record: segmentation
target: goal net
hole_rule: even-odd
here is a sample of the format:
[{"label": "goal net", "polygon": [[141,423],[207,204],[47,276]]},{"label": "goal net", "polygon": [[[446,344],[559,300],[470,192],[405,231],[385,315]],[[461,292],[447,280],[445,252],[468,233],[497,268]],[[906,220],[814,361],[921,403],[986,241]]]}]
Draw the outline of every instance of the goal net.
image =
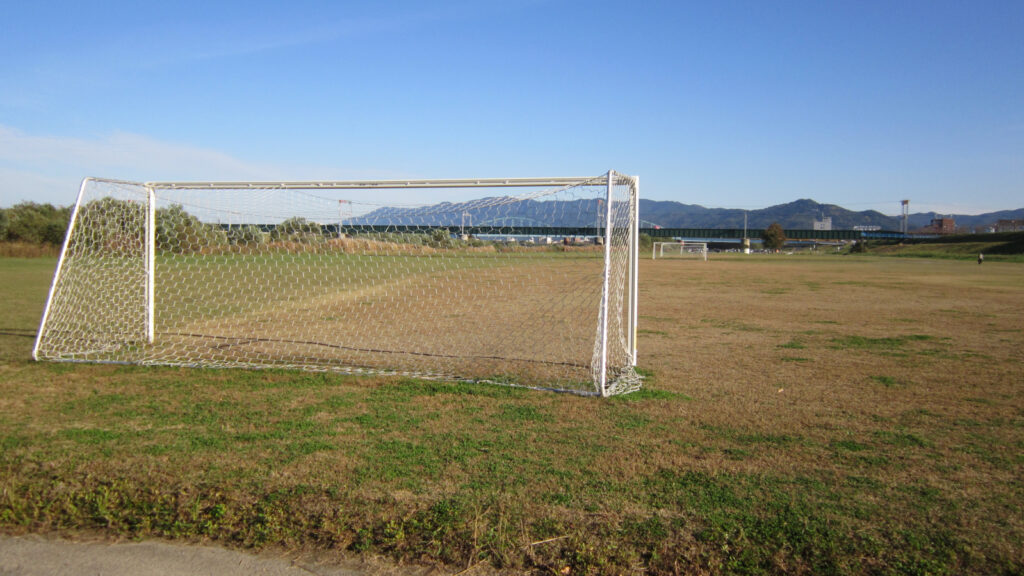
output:
[{"label": "goal net", "polygon": [[699,242],[653,242],[652,259],[671,257],[677,257],[699,258],[706,261],[708,257],[708,252],[707,243]]},{"label": "goal net", "polygon": [[635,391],[641,384],[636,372],[637,178],[610,172],[597,178],[249,183],[143,183],[86,178],[79,193],[32,355],[41,360],[213,367],[279,367],[492,382],[605,396]]}]

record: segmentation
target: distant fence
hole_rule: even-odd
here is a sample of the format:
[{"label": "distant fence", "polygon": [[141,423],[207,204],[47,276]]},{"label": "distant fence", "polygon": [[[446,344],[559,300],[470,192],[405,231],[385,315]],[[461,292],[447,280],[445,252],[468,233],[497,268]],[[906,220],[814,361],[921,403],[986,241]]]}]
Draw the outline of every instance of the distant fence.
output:
[{"label": "distant fence", "polygon": [[[498,226],[464,226],[456,225],[440,226],[402,225],[357,225],[345,224],[341,231],[351,235],[382,233],[422,233],[436,228],[446,229],[453,233],[467,234],[472,236],[493,235],[555,237],[583,237],[603,235],[603,229],[592,227]],[[695,239],[712,242],[735,242],[742,238],[761,239],[764,229],[712,228],[641,228],[639,232],[656,239],[671,238]],[[788,240],[850,241],[865,239],[899,239],[912,237],[897,231],[820,230],[798,229],[787,229],[783,231]],[[340,230],[337,224],[321,225],[322,233],[336,236]],[[256,225],[265,232],[272,230],[274,225]],[[913,234],[912,238],[924,238]]]},{"label": "distant fence", "polygon": [[[691,228],[642,228],[640,233],[645,233],[654,238],[690,238],[711,241],[719,240],[728,241],[745,238],[760,239],[763,235],[764,229]],[[909,237],[901,232],[893,231],[827,230],[792,229],[785,229],[784,234],[788,240],[849,241],[865,239],[899,239]]]}]

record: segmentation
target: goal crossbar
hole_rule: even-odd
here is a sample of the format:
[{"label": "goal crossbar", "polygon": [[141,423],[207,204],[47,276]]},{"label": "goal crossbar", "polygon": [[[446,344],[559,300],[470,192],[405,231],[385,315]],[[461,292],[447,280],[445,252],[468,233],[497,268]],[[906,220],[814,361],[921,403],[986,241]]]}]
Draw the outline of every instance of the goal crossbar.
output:
[{"label": "goal crossbar", "polygon": [[[282,190],[349,189],[461,188],[522,187],[553,187],[576,186],[595,181],[595,177],[553,177],[549,178],[501,178],[455,179],[397,180],[334,181],[234,182],[148,182],[140,184],[153,189],[228,189],[235,190],[254,189],[265,190],[278,189]],[[620,185],[632,185],[636,177],[614,174],[614,183]]]}]

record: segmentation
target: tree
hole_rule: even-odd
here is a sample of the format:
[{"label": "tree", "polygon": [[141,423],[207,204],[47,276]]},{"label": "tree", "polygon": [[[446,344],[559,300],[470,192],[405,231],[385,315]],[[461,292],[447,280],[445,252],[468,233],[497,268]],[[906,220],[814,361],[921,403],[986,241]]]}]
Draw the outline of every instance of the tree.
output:
[{"label": "tree", "polygon": [[786,241],[786,237],[781,225],[774,221],[762,234],[762,241],[765,248],[771,250],[780,250]]},{"label": "tree", "polygon": [[0,241],[6,240],[8,224],[9,224],[9,219],[7,215],[7,210],[0,208]]},{"label": "tree", "polygon": [[212,246],[222,246],[228,243],[227,233],[218,226],[201,222],[197,217],[189,213],[180,205],[175,204],[165,208],[156,209],[156,238],[157,246],[160,250],[180,254],[186,254],[195,253]]},{"label": "tree", "polygon": [[6,231],[6,239],[37,244],[47,242],[57,244],[61,242],[67,225],[69,210],[65,208],[57,208],[49,204],[39,204],[32,202],[24,202],[5,210],[7,220]]},{"label": "tree", "polygon": [[143,250],[145,239],[145,225],[147,214],[146,206],[140,203],[107,197],[84,203],[79,209],[77,219],[74,246],[93,251],[101,250],[134,253]]}]

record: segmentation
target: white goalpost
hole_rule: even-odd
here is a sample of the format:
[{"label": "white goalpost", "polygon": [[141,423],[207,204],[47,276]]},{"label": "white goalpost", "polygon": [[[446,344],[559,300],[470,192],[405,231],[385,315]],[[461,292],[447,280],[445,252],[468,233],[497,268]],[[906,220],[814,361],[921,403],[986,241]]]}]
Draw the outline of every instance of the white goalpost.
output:
[{"label": "white goalpost", "polygon": [[703,242],[692,242],[677,241],[673,242],[654,242],[652,250],[652,259],[671,257],[697,257],[705,261],[708,259],[708,250],[707,243]]},{"label": "white goalpost", "polygon": [[637,373],[638,178],[612,172],[593,178],[538,178],[387,181],[275,182],[133,182],[87,178],[80,188],[32,354],[37,360],[207,367],[285,368],[481,381],[605,396],[637,391],[642,383]]}]

